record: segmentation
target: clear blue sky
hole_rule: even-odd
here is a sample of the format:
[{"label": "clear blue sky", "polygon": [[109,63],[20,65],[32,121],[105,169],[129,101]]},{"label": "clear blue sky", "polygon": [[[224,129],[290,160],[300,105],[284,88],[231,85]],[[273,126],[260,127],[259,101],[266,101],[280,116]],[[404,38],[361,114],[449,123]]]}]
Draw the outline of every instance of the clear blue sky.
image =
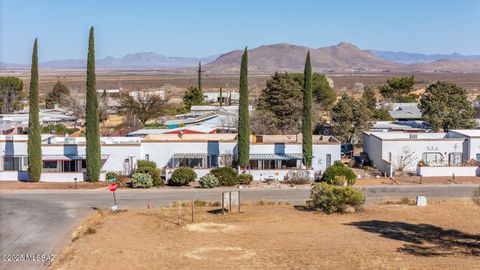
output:
[{"label": "clear blue sky", "polygon": [[29,63],[34,38],[38,36],[40,61],[73,58],[86,58],[86,52],[89,26],[95,26],[96,50],[97,58],[108,56],[117,57],[136,52],[153,52],[173,56],[190,56],[201,57],[243,48],[248,45],[251,49],[260,45],[284,42],[316,48],[334,44],[344,41],[353,43],[363,49],[371,49],[433,53],[445,53],[480,54],[480,0],[392,0],[388,1],[374,0],[327,1],[275,0],[268,1],[184,0],[168,1],[72,0],[0,0],[0,62]]}]

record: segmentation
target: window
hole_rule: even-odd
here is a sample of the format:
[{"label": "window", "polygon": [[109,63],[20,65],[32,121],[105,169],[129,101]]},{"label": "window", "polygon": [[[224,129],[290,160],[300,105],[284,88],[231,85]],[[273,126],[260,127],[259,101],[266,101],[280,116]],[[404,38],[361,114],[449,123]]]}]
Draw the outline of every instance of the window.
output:
[{"label": "window", "polygon": [[57,161],[44,161],[43,164],[43,168],[46,169],[57,169]]},{"label": "window", "polygon": [[182,167],[184,166],[194,168],[204,168],[204,165],[203,158],[178,158],[180,159],[175,158],[174,161],[174,166],[177,167]]},{"label": "window", "polygon": [[443,156],[441,153],[437,152],[427,152],[422,154],[422,160],[427,164],[434,163],[438,164],[442,162],[443,162]]},{"label": "window", "polygon": [[276,166],[276,161],[274,160],[263,160],[263,169],[277,169]]},{"label": "window", "polygon": [[331,165],[331,154],[327,154],[326,157],[326,167],[330,167]]},{"label": "window", "polygon": [[149,161],[149,154],[145,154],[145,160]]},{"label": "window", "polygon": [[16,157],[11,156],[7,157],[4,157],[3,161],[4,165],[4,166],[3,170],[8,171],[19,171],[21,166],[21,159],[20,157]]},{"label": "window", "polygon": [[208,156],[208,164],[209,162],[208,167],[211,168],[215,168],[219,166],[218,161],[218,155],[212,155]]},{"label": "window", "polygon": [[449,156],[449,165],[452,166],[460,166],[462,163],[462,153],[450,153]]},{"label": "window", "polygon": [[282,160],[281,163],[281,169],[293,168],[297,168],[297,160],[293,159],[289,159],[291,160]]},{"label": "window", "polygon": [[76,166],[77,163],[76,160],[73,160],[69,161],[63,161],[63,172],[75,172],[77,171]]},{"label": "window", "polygon": [[250,160],[249,162],[251,170],[252,169],[260,169],[260,164],[259,160]]}]

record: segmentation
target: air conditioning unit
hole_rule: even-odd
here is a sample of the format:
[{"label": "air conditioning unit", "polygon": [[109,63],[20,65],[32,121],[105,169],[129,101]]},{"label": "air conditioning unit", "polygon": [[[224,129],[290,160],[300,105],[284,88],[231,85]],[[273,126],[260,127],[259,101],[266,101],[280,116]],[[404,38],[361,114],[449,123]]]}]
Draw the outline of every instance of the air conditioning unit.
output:
[{"label": "air conditioning unit", "polygon": [[75,138],[65,137],[65,144],[75,144]]}]

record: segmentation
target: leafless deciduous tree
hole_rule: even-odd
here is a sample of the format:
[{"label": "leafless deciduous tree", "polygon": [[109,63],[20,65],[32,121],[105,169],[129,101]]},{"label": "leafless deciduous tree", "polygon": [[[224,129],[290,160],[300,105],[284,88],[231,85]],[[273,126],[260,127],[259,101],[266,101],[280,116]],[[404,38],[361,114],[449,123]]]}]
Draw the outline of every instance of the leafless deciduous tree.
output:
[{"label": "leafless deciduous tree", "polygon": [[404,146],[406,147],[403,147],[400,153],[401,154],[396,155],[392,161],[393,169],[394,169],[394,173],[398,172],[402,172],[408,167],[414,164],[415,160],[415,152],[411,151],[410,147]]},{"label": "leafless deciduous tree", "polygon": [[156,118],[164,114],[167,108],[166,103],[168,102],[168,98],[164,99],[159,95],[146,92],[144,93],[139,93],[135,96],[131,96],[126,93],[121,95],[120,100],[119,112],[124,115],[133,117],[137,119],[145,126],[148,121]]},{"label": "leafless deciduous tree", "polygon": [[222,132],[229,133],[234,133],[237,131],[238,125],[238,118],[236,115],[232,115],[228,114],[230,115],[222,115],[219,121],[220,128]]},{"label": "leafless deciduous tree", "polygon": [[[82,92],[75,91],[71,91],[69,95],[62,96],[62,104],[64,104],[68,110],[73,112],[75,116],[76,116],[80,119],[85,119],[86,101],[86,94]],[[99,108],[98,106],[99,113],[99,120],[102,122],[106,121],[108,117],[108,110],[107,97],[103,95],[99,97]]]}]

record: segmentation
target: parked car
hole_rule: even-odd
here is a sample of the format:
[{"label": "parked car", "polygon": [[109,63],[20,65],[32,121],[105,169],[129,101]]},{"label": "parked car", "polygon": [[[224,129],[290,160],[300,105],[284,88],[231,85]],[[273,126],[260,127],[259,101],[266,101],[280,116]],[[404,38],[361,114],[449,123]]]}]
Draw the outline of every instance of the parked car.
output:
[{"label": "parked car", "polygon": [[351,158],[353,156],[353,152],[354,148],[353,144],[349,143],[346,143],[341,145],[341,157],[344,158]]}]

